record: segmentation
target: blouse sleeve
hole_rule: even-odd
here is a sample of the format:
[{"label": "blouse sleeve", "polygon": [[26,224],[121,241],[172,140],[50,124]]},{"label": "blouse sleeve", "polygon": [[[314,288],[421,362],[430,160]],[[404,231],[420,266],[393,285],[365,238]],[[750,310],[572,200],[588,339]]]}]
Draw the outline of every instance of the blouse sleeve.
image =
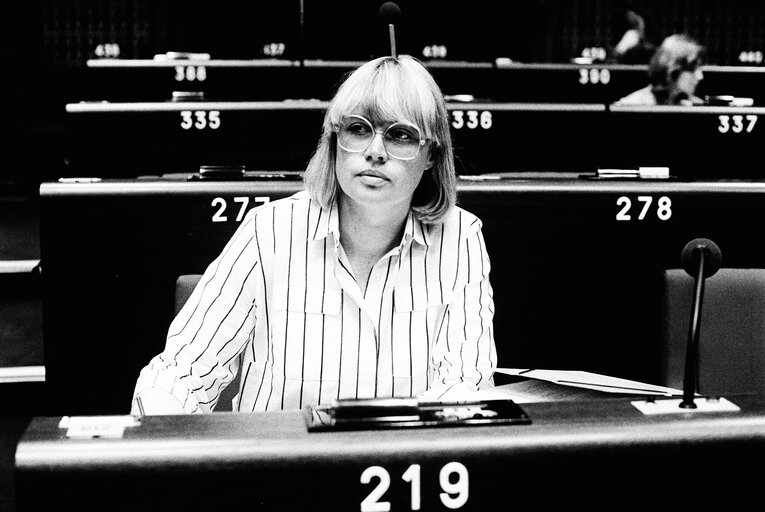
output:
[{"label": "blouse sleeve", "polygon": [[256,302],[260,263],[255,232],[255,210],[251,210],[218,257],[210,264],[188,300],[169,326],[165,349],[151,360],[141,371],[135,388],[131,412],[136,415],[211,412],[216,404],[223,389],[232,381],[238,370],[240,355],[254,332],[257,306]]},{"label": "blouse sleeve", "polygon": [[497,363],[497,357],[493,329],[494,308],[492,287],[489,280],[490,262],[482,233],[480,220],[475,219],[467,228],[465,237],[461,241],[455,266],[453,298],[448,305],[434,348],[431,361],[431,377],[429,389],[419,397],[428,400],[463,400],[470,392],[493,386],[493,373]]}]

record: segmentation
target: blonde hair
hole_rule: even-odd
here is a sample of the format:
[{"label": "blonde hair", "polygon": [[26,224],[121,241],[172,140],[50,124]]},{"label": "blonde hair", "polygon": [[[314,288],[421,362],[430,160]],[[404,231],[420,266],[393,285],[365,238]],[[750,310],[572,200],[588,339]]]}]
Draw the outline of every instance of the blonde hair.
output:
[{"label": "blonde hair", "polygon": [[424,137],[429,140],[434,163],[430,170],[426,170],[414,194],[411,208],[420,221],[430,224],[440,223],[456,202],[456,177],[448,114],[443,94],[431,75],[420,61],[408,55],[401,55],[397,57],[381,57],[365,63],[348,75],[329,104],[324,119],[320,140],[304,174],[304,182],[311,197],[324,207],[328,207],[336,198],[339,186],[335,173],[335,166],[337,146],[335,128],[342,117],[352,113],[361,113],[374,121],[385,122],[408,121],[419,127]]}]

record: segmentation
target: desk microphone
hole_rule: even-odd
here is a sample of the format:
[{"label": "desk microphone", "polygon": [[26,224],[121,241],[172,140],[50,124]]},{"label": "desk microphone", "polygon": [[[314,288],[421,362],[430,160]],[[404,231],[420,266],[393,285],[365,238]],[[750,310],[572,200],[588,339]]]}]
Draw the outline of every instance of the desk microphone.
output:
[{"label": "desk microphone", "polygon": [[397,57],[395,31],[395,23],[401,15],[401,9],[395,2],[389,1],[381,4],[378,14],[382,21],[388,24],[390,47],[390,53],[392,57]]},{"label": "desk microphone", "polygon": [[695,409],[694,397],[698,382],[698,348],[700,332],[700,325],[705,279],[715,274],[720,268],[722,257],[719,247],[711,240],[704,238],[697,238],[687,243],[681,253],[681,266],[689,275],[695,278],[695,288],[692,307],[686,355],[683,394],[683,399],[679,406],[688,409]]}]

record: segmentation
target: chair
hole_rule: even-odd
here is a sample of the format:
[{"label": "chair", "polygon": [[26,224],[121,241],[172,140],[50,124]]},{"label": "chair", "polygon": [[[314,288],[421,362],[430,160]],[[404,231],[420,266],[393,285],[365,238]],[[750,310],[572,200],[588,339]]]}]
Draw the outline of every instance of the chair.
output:
[{"label": "chair", "polygon": [[177,315],[180,310],[187,301],[191,294],[202,277],[202,274],[187,274],[178,276],[175,289],[175,315]]},{"label": "chair", "polygon": [[[745,269],[721,268],[716,274],[706,279],[705,283],[700,326],[699,349],[698,391],[703,394],[723,395],[765,392],[765,269]],[[682,389],[691,310],[693,302],[694,278],[681,269],[669,269],[664,272],[663,316],[662,377],[666,386]]]},{"label": "chair", "polygon": [[[186,302],[200,280],[203,274],[186,274],[180,276],[176,279],[175,298],[175,314],[177,315],[180,310]],[[222,393],[213,411],[217,412],[232,411],[232,400],[238,392],[240,378],[238,373]]]}]

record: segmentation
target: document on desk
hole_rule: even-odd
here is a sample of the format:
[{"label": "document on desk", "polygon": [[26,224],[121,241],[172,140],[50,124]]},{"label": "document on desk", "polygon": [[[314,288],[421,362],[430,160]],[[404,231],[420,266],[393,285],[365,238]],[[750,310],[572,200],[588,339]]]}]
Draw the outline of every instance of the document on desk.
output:
[{"label": "document on desk", "polygon": [[507,368],[496,368],[496,372],[508,375],[551,382],[556,384],[612,393],[644,395],[673,396],[681,396],[684,391],[666,387],[584,371],[537,369]]}]

